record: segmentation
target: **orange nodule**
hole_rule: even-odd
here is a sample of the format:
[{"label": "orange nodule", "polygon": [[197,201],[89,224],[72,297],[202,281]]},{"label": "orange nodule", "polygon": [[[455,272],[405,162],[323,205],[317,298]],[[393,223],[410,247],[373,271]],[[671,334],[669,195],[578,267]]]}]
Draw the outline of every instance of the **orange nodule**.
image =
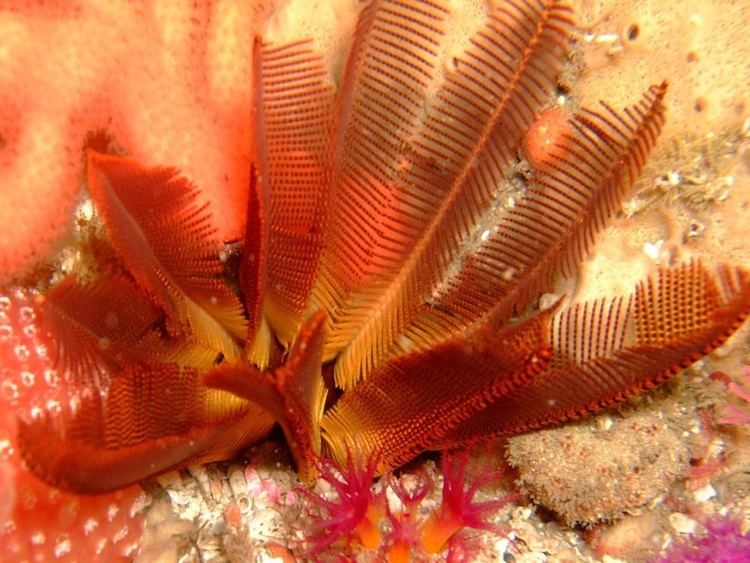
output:
[{"label": "orange nodule", "polygon": [[393,544],[388,552],[387,561],[389,563],[408,563],[411,559],[411,547],[406,541],[398,541]]},{"label": "orange nodule", "polygon": [[528,160],[536,169],[542,169],[554,167],[556,161],[560,159],[568,144],[568,136],[571,130],[566,115],[560,108],[552,107],[542,112],[529,130],[524,140],[524,148]]},{"label": "orange nodule", "polygon": [[462,522],[451,514],[444,511],[440,511],[432,515],[425,523],[422,527],[421,543],[425,551],[429,554],[435,554],[440,552],[447,543],[450,538],[463,527]]}]

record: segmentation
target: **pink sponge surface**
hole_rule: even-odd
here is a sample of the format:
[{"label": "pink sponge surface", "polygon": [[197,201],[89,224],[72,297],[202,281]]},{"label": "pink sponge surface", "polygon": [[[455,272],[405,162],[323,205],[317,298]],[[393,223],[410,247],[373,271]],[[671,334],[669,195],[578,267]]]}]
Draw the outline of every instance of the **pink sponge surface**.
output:
[{"label": "pink sponge surface", "polygon": [[167,1],[132,2],[0,1],[0,189],[0,284],[18,278],[36,262],[52,253],[70,227],[72,213],[81,196],[84,179],[84,147],[91,132],[104,132],[116,148],[147,165],[178,166],[201,190],[203,199],[210,203],[216,229],[225,240],[242,234],[252,145],[250,92],[251,50],[260,9],[231,1],[184,3]]}]

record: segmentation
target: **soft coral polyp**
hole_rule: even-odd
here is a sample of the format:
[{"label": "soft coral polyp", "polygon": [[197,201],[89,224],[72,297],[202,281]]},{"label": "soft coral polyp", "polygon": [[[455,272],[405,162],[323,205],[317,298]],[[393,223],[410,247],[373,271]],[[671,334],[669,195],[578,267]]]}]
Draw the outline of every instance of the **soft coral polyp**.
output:
[{"label": "soft coral polyp", "polygon": [[346,466],[342,468],[333,462],[323,458],[319,459],[318,468],[321,479],[330,485],[338,498],[338,502],[331,501],[304,488],[299,492],[312,501],[312,505],[321,509],[320,521],[311,526],[307,540],[309,544],[308,555],[313,556],[325,550],[340,539],[345,539],[349,546],[360,545],[370,551],[375,550],[381,543],[381,535],[378,525],[382,512],[378,501],[379,496],[372,491],[372,486],[377,460],[372,460],[364,467],[357,465],[349,456]]},{"label": "soft coral polyp", "polygon": [[426,552],[432,554],[440,552],[457,532],[464,528],[469,528],[499,531],[499,527],[491,523],[489,518],[514,498],[513,494],[505,495],[495,500],[478,502],[474,499],[478,491],[497,477],[496,473],[488,469],[483,470],[473,481],[467,483],[467,467],[469,460],[469,453],[465,450],[454,455],[446,454],[443,458],[442,467],[444,476],[441,505],[424,524],[421,528],[421,542]]},{"label": "soft coral polyp", "polygon": [[418,507],[424,498],[430,493],[433,485],[431,481],[425,479],[421,480],[409,491],[399,479],[391,478],[389,484],[390,488],[396,495],[402,506],[402,510],[394,515],[386,502],[386,511],[392,529],[386,538],[386,545],[388,563],[406,563],[411,560],[412,552],[419,549],[419,534],[417,517]]}]

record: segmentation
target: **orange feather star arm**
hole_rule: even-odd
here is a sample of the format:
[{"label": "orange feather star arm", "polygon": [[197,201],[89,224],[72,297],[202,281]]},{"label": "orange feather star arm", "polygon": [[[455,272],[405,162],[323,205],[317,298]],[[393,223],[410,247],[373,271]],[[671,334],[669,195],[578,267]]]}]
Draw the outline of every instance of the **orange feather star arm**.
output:
[{"label": "orange feather star arm", "polygon": [[425,450],[433,449],[450,429],[471,418],[515,388],[530,384],[534,376],[544,368],[549,358],[548,323],[555,306],[528,320],[498,330],[487,323],[481,323],[431,349],[417,352],[387,362],[352,390],[346,392],[322,420],[323,438],[335,459],[342,462],[350,451],[362,463],[378,453],[378,471],[383,473],[401,465]]},{"label": "orange feather star arm", "polygon": [[220,244],[215,239],[208,209],[194,205],[198,191],[173,168],[145,168],[134,161],[89,151],[88,167],[89,189],[98,212],[102,215],[110,241],[120,259],[141,288],[166,314],[168,331],[175,335],[190,334],[201,346],[212,347],[229,359],[240,357],[240,350],[234,338],[246,338],[247,324],[240,302],[225,282]]},{"label": "orange feather star arm", "polygon": [[[665,120],[665,83],[650,88],[636,105],[618,113],[603,103],[600,113],[584,109],[571,119],[571,132],[560,140],[559,150],[553,151],[545,171],[537,173],[525,193],[513,207],[495,220],[492,211],[478,223],[484,226],[476,231],[448,275],[435,286],[429,299],[422,306],[419,314],[400,340],[412,346],[426,346],[445,337],[446,333],[458,330],[492,310],[493,322],[500,324],[512,315],[523,312],[528,304],[550,289],[557,275],[572,275],[593,244],[595,236],[621,207],[622,200],[636,179],[657,139]],[[391,353],[399,353],[396,345]]]},{"label": "orange feather star arm", "polygon": [[[263,311],[278,338],[287,346],[294,340],[302,324],[317,270],[322,247],[329,179],[334,90],[321,56],[313,51],[311,41],[301,41],[279,47],[262,45],[260,39],[256,39],[253,52],[254,70],[253,92],[255,112],[256,169],[258,176],[258,200],[264,208],[264,223],[252,224],[248,221],[249,240],[253,242],[259,237],[266,237],[265,284]],[[244,252],[244,264],[261,258],[260,249]],[[260,299],[256,296],[248,296],[254,301]]]},{"label": "orange feather star arm", "polygon": [[316,461],[320,453],[320,422],[325,404],[326,392],[321,374],[321,361],[325,322],[325,314],[319,312],[305,323],[292,347],[287,362],[272,371],[262,372],[249,365],[224,365],[209,371],[203,376],[203,382],[210,387],[230,392],[239,397],[252,401],[264,407],[275,417],[282,427],[302,480],[311,484],[317,475]]},{"label": "orange feather star arm", "polygon": [[396,164],[408,157],[410,141],[417,135],[422,119],[424,101],[434,81],[440,43],[443,36],[447,11],[442,1],[404,2],[386,0],[367,3],[360,12],[338,94],[331,161],[332,165],[325,244],[310,310],[324,309],[330,314],[324,360],[330,360],[348,344],[352,331],[367,317],[350,310],[352,294],[364,285],[376,283],[380,276],[397,268],[399,261],[395,255],[385,259],[381,256],[397,235],[384,223],[386,210],[393,203],[400,172]]},{"label": "orange feather star arm", "polygon": [[240,288],[248,319],[247,343],[254,341],[262,322],[263,302],[265,293],[267,273],[267,204],[264,200],[263,189],[258,178],[258,174],[255,166],[251,166],[245,234],[239,276]]},{"label": "orange feather star arm", "polygon": [[[380,218],[379,238],[371,252],[379,274],[352,289],[336,310],[329,346],[341,350],[335,366],[336,383],[347,389],[387,357],[392,346],[460,254],[463,242],[492,201],[492,195],[513,161],[526,128],[531,125],[553,91],[563,65],[565,40],[573,25],[569,8],[558,2],[508,3],[490,12],[487,24],[472,38],[470,46],[458,60],[457,66],[437,93],[418,132],[405,138],[413,149],[404,156],[403,166],[394,166],[396,159],[391,161],[392,172],[398,172],[381,207],[375,211]],[[352,248],[363,243],[361,231],[347,243]],[[347,273],[344,264],[338,271]]]},{"label": "orange feather star arm", "polygon": [[144,359],[155,350],[143,341],[161,319],[161,315],[133,282],[121,273],[107,271],[88,283],[79,283],[74,276],[68,276],[48,292],[38,298],[40,326],[52,336],[55,368],[69,378],[72,384],[95,385],[107,384],[110,374]]},{"label": "orange feather star arm", "polygon": [[446,448],[494,435],[508,435],[586,416],[655,387],[721,345],[750,314],[750,271],[721,267],[715,276],[698,262],[694,261],[674,268],[663,268],[645,282],[640,283],[629,299],[618,298],[578,304],[558,314],[548,328],[553,354],[547,369],[539,375],[531,386],[514,391],[471,420],[449,432],[439,447]]},{"label": "orange feather star arm", "polygon": [[249,320],[245,350],[246,359],[263,370],[270,364],[274,345],[270,328],[263,314],[264,299],[266,295],[268,282],[268,221],[268,194],[259,178],[257,169],[253,164],[250,171],[250,185],[246,218],[246,228],[239,272],[239,282],[245,308]]},{"label": "orange feather star arm", "polygon": [[28,466],[41,478],[58,487],[86,493],[98,493],[116,489],[172,469],[192,463],[202,463],[231,457],[250,444],[264,438],[274,423],[270,415],[254,403],[241,400],[230,394],[206,388],[195,370],[182,369],[174,365],[144,365],[127,370],[114,378],[105,392],[87,388],[72,390],[57,414],[49,412],[29,420],[19,420],[18,446]]},{"label": "orange feather star arm", "polygon": [[497,332],[488,325],[425,351],[415,352],[388,362],[352,391],[347,392],[323,420],[324,438],[336,458],[341,460],[350,447],[364,460],[375,452],[387,452],[379,470],[386,471],[403,463],[425,449],[448,449],[496,435],[508,435],[588,415],[657,385],[719,346],[750,313],[750,274],[742,270],[722,269],[717,280],[697,262],[676,268],[661,270],[656,278],[640,285],[631,299],[576,306],[549,320],[549,309],[518,325]]}]

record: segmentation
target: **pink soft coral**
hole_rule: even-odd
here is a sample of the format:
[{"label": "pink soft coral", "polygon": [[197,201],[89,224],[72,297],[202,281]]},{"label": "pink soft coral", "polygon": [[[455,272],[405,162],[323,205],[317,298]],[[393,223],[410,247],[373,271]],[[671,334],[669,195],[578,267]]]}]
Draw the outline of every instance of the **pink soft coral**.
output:
[{"label": "pink soft coral", "polygon": [[659,563],[740,563],[750,561],[750,533],[742,531],[742,519],[731,515],[708,520],[704,523],[705,533],[683,540],[679,540],[672,544],[663,557],[659,559]]}]

